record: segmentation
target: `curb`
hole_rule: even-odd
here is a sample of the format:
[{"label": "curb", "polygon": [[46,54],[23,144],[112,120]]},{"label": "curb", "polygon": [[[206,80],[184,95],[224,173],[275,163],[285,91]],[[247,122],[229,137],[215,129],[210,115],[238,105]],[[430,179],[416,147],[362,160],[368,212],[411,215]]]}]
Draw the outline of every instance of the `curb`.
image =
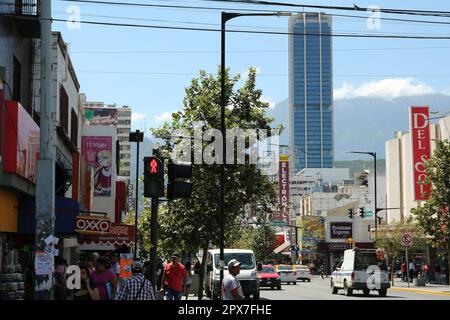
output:
[{"label": "curb", "polygon": [[433,291],[427,290],[416,289],[397,287],[391,287],[390,290],[404,291],[418,293],[427,294],[442,295],[446,296],[450,296],[450,292]]}]

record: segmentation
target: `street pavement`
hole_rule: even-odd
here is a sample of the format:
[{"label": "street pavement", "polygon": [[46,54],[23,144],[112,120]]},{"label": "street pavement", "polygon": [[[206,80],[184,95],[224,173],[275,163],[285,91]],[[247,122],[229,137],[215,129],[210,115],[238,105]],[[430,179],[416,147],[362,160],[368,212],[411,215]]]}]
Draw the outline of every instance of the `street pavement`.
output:
[{"label": "street pavement", "polygon": [[330,278],[321,279],[321,277],[314,277],[311,282],[299,282],[295,285],[283,283],[282,290],[273,290],[266,288],[261,288],[260,294],[261,300],[265,299],[272,300],[387,300],[450,300],[450,286],[441,286],[413,287],[407,288],[394,283],[395,287],[389,289],[386,297],[380,297],[376,291],[372,291],[369,296],[365,297],[361,291],[355,291],[353,296],[348,297],[344,295],[344,291],[341,289],[337,295],[332,295],[330,288]]}]

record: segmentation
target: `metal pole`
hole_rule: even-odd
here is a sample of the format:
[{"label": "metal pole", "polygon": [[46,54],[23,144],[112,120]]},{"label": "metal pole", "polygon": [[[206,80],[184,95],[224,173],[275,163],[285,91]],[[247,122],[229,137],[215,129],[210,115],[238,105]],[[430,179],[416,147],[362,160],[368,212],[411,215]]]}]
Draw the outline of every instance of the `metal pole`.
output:
[{"label": "metal pole", "polygon": [[220,287],[224,277],[224,212],[225,192],[224,188],[225,180],[226,142],[225,117],[225,35],[226,13],[222,11],[221,16],[221,130],[223,141],[223,146],[222,150],[223,154],[221,167],[220,174],[220,244],[219,242],[220,250]]},{"label": "metal pole", "polygon": [[138,238],[138,214],[139,210],[138,205],[139,193],[139,189],[138,185],[139,181],[139,137],[138,139],[139,134],[139,130],[136,131],[137,143],[137,148],[136,169],[136,173],[135,194],[135,239],[134,256],[134,260],[137,260]]},{"label": "metal pole", "polygon": [[[36,197],[36,220],[35,243],[35,260],[40,254],[44,255],[44,250],[46,246],[44,240],[55,232],[54,228],[55,220],[54,212],[55,194],[55,174],[54,151],[54,132],[52,114],[52,106],[51,77],[52,73],[51,48],[52,39],[51,22],[51,0],[40,1],[40,8],[41,46],[40,57],[41,61],[40,84],[40,158],[37,162]],[[34,298],[37,300],[49,300],[53,299],[53,279],[52,270],[47,270],[47,274],[35,276],[35,289]],[[49,255],[53,260],[53,254]]]},{"label": "metal pole", "polygon": [[377,234],[378,216],[377,197],[377,165],[376,152],[373,152],[374,162],[374,194],[375,200],[374,198],[375,212],[375,240],[377,240]]},{"label": "metal pole", "polygon": [[150,262],[150,280],[154,288],[158,287],[157,286],[156,279],[157,254],[157,217],[158,211],[159,199],[152,197],[151,200],[151,239]]},{"label": "metal pole", "polygon": [[409,269],[408,254],[408,246],[405,246],[406,252],[406,262],[407,274],[406,276],[408,287],[410,286],[409,283]]}]

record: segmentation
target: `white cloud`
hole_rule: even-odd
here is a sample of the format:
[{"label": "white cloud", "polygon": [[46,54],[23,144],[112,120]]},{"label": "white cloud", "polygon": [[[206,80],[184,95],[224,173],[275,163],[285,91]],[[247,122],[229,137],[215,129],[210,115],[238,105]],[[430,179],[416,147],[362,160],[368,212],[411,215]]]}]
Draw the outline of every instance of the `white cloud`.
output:
[{"label": "white cloud", "polygon": [[162,114],[154,116],[154,120],[157,122],[164,122],[168,121],[172,119],[172,114],[177,111],[173,111],[171,112],[163,112]]},{"label": "white cloud", "polygon": [[441,93],[444,95],[446,95],[450,96],[450,89],[444,89]]},{"label": "white cloud", "polygon": [[132,121],[135,122],[141,121],[147,118],[148,117],[147,114],[142,113],[132,112]]},{"label": "white cloud", "polygon": [[382,80],[367,82],[357,87],[347,83],[344,83],[341,88],[336,89],[334,92],[334,99],[338,100],[359,97],[373,97],[382,98],[388,100],[403,96],[414,96],[427,94],[431,94],[435,92],[433,88],[413,78],[389,78]]},{"label": "white cloud", "polygon": [[262,102],[269,103],[269,108],[272,109],[275,107],[276,103],[276,102],[269,97],[267,96],[262,96],[261,99]]}]

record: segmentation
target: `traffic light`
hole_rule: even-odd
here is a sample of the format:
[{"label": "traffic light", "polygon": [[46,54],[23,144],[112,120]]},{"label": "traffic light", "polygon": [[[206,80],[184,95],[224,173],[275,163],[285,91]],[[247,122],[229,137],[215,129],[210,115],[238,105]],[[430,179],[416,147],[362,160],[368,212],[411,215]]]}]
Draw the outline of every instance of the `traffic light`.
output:
[{"label": "traffic light", "polygon": [[181,198],[187,198],[191,197],[192,189],[192,184],[183,180],[192,178],[192,164],[176,164],[170,161],[168,165],[168,175],[167,198],[170,200]]},{"label": "traffic light", "polygon": [[365,214],[364,207],[360,207],[358,210],[359,215],[361,218],[365,218]]},{"label": "traffic light", "polygon": [[353,208],[349,208],[348,211],[348,215],[350,219],[353,219]]},{"label": "traffic light", "polygon": [[150,198],[151,197],[155,198],[164,196],[164,163],[162,158],[154,157],[144,157],[144,197]]}]

